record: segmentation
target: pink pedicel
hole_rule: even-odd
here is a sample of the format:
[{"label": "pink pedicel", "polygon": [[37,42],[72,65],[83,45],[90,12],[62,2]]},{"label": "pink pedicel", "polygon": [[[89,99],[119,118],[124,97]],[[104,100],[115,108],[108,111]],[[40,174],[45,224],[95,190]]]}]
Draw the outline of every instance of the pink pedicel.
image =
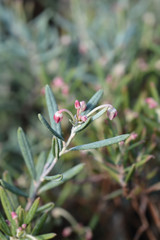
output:
[{"label": "pink pedicel", "polygon": [[75,109],[80,109],[81,105],[80,107],[80,103],[77,99],[75,102]]},{"label": "pink pedicel", "polygon": [[84,122],[88,121],[87,120],[87,116],[83,115],[85,116],[80,116],[80,119]]},{"label": "pink pedicel", "polygon": [[107,115],[111,121],[112,120],[117,116],[117,110],[114,108],[108,108],[107,113]]},{"label": "pink pedicel", "polygon": [[158,103],[151,97],[149,97],[145,99],[145,101],[148,105],[149,108],[152,109],[156,108],[158,105]]},{"label": "pink pedicel", "polygon": [[81,101],[80,104],[80,106],[81,112],[85,111],[87,106],[85,101]]},{"label": "pink pedicel", "polygon": [[15,212],[11,212],[12,219],[16,219],[17,218],[17,214]]},{"label": "pink pedicel", "polygon": [[57,111],[54,115],[54,119],[56,123],[60,123],[58,122],[62,121],[63,117],[63,114],[59,111]]}]

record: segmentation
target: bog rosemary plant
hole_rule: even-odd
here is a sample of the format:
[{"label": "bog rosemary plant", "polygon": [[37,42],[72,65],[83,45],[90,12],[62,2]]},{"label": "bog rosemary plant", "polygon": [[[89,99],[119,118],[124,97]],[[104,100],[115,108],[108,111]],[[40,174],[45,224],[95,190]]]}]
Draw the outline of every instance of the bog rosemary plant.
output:
[{"label": "bog rosemary plant", "polygon": [[[18,128],[18,139],[19,145],[31,179],[30,184],[30,188],[28,192],[24,192],[15,186],[13,184],[9,174],[5,172],[2,180],[0,180],[1,187],[0,188],[0,194],[1,202],[6,216],[6,220],[0,213],[0,238],[3,240],[11,239],[9,240],[23,240],[30,239],[34,240],[45,239],[52,239],[56,234],[52,233],[39,235],[41,228],[45,222],[47,217],[47,212],[54,207],[54,203],[49,203],[43,206],[38,207],[41,193],[53,188],[61,184],[70,179],[80,172],[85,165],[80,163],[67,171],[63,173],[52,176],[50,174],[60,157],[71,151],[86,150],[98,148],[111,145],[125,140],[130,134],[126,134],[78,146],[70,147],[70,144],[73,139],[79,132],[84,130],[94,121],[106,113],[109,119],[112,120],[117,116],[117,110],[110,104],[105,104],[98,106],[97,105],[103,94],[103,90],[100,90],[94,94],[87,104],[85,101],[75,101],[75,113],[70,112],[68,109],[58,109],[53,93],[50,87],[47,85],[45,89],[46,101],[50,120],[50,124],[41,113],[37,115],[42,124],[49,130],[52,135],[52,140],[51,149],[47,159],[46,158],[44,152],[40,153],[37,163],[35,165],[33,156],[26,136],[22,128]],[[72,127],[71,128],[70,136],[66,139],[62,135],[61,125],[60,122],[62,121],[64,112],[68,114],[69,120]],[[27,199],[25,209],[19,204],[18,196],[22,196]],[[35,223],[34,219],[38,216],[38,219]]]}]

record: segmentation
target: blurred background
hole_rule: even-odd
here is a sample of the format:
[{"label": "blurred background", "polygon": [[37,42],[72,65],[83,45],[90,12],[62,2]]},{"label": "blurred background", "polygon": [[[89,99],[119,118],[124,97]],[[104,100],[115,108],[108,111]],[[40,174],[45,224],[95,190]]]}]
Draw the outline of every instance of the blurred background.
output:
[{"label": "blurred background", "polygon": [[[151,240],[160,239],[160,205],[159,201],[160,177],[160,83],[160,5],[159,0],[57,0],[0,0],[0,164],[1,172],[8,170],[14,178],[17,185],[27,189],[28,185],[28,178],[20,151],[17,142],[17,127],[22,126],[28,136],[36,161],[37,155],[43,149],[48,152],[51,141],[51,137],[38,120],[37,115],[40,111],[48,118],[44,93],[44,85],[49,84],[52,88],[60,108],[67,108],[74,112],[74,103],[75,99],[88,101],[97,90],[102,88],[104,92],[102,103],[111,103],[118,111],[118,117],[112,122],[103,117],[96,121],[83,132],[76,137],[72,144],[78,145],[95,141],[125,133],[131,133],[131,137],[124,146],[115,146],[90,152],[76,153],[69,154],[59,160],[54,173],[62,172],[80,162],[86,162],[86,168],[74,179],[42,195],[42,202],[54,201],[57,206],[65,209],[77,223],[78,228],[74,228],[74,222],[63,213],[59,219],[52,215],[46,231],[52,230],[58,234],[57,239],[133,240]],[[103,167],[110,163],[121,168],[120,160],[127,166],[142,160],[143,164],[135,172],[126,188],[117,182]],[[62,122],[63,133],[66,139],[69,135],[70,125],[67,119]]]}]

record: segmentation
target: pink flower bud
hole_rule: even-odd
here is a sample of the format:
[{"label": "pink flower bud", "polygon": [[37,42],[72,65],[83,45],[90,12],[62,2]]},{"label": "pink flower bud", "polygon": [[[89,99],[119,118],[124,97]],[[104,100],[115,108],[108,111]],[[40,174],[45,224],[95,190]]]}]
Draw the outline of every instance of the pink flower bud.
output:
[{"label": "pink flower bud", "polygon": [[91,240],[93,236],[92,231],[89,229],[88,228],[85,236],[85,240]]},{"label": "pink flower bud", "polygon": [[120,148],[121,147],[123,146],[125,142],[124,141],[120,141],[119,144]]},{"label": "pink flower bud", "polygon": [[80,119],[84,122],[88,121],[87,120],[87,116],[85,115],[83,116],[81,116]]},{"label": "pink flower bud", "polygon": [[138,136],[138,134],[134,132],[133,133],[132,132],[130,136],[131,140],[135,140]]},{"label": "pink flower bud", "polygon": [[76,109],[80,109],[81,105],[80,107],[80,103],[77,99],[75,102],[75,107]]},{"label": "pink flower bud", "polygon": [[117,110],[115,108],[112,107],[108,108],[107,113],[107,114],[110,120],[113,120],[117,115]]},{"label": "pink flower bud", "polygon": [[72,232],[72,228],[71,227],[67,227],[65,228],[64,228],[62,233],[63,237],[69,237],[70,236]]},{"label": "pink flower bud", "polygon": [[59,77],[55,77],[52,81],[52,85],[53,87],[62,88],[64,84],[64,80],[62,78],[58,76]]},{"label": "pink flower bud", "polygon": [[85,101],[81,101],[80,103],[80,107],[81,111],[82,112],[86,110],[86,102]]},{"label": "pink flower bud", "polygon": [[12,219],[17,219],[18,216],[17,215],[15,212],[11,212]]},{"label": "pink flower bud", "polygon": [[22,228],[25,229],[27,225],[26,224],[22,224]]},{"label": "pink flower bud", "polygon": [[149,97],[150,98],[146,98],[145,101],[148,105],[149,108],[152,109],[157,107],[158,105],[158,104],[153,98]]},{"label": "pink flower bud", "polygon": [[62,121],[63,117],[62,113],[58,111],[54,114],[54,119],[56,123],[60,123],[58,122]]}]

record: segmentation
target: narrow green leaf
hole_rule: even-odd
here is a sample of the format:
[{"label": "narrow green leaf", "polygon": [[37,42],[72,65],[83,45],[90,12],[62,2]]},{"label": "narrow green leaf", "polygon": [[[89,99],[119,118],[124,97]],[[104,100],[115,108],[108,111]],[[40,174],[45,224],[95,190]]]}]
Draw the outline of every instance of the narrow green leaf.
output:
[{"label": "narrow green leaf", "polygon": [[29,224],[35,215],[36,212],[39,204],[40,198],[37,198],[32,205],[27,214],[24,220],[24,223]]},{"label": "narrow green leaf", "polygon": [[10,203],[6,193],[3,187],[0,187],[0,195],[1,201],[3,208],[8,220],[10,221],[11,225],[11,231],[14,236],[16,233],[16,228],[17,228],[15,220],[13,220],[11,215],[12,211],[13,211]]},{"label": "narrow green leaf", "polygon": [[10,229],[5,220],[1,213],[0,214],[0,230],[3,232],[7,235],[11,235],[11,233]]},{"label": "narrow green leaf", "polygon": [[[58,123],[55,122],[53,118],[54,115],[57,110],[58,112],[58,108],[55,98],[51,89],[47,84],[45,88],[45,93],[47,105],[49,115],[50,119],[51,126],[60,136],[62,135],[61,126],[60,122]],[[58,140],[60,149],[62,148],[62,144],[61,140]]]},{"label": "narrow green leaf", "polygon": [[16,213],[18,217],[18,221],[19,225],[22,225],[24,222],[25,217],[26,213],[22,207],[20,206],[16,209]]},{"label": "narrow green leaf", "polygon": [[54,208],[55,204],[53,202],[49,202],[51,203],[48,203],[42,206],[37,209],[37,213],[46,212],[50,211]]},{"label": "narrow green leaf", "polygon": [[6,193],[3,187],[0,187],[0,196],[3,208],[8,219],[10,222],[12,220],[11,213],[13,211],[11,205],[9,201]]},{"label": "narrow green leaf", "polygon": [[112,138],[101,140],[102,141],[97,141],[92,143],[76,146],[69,149],[69,151],[85,150],[93,149],[102,147],[111,145],[117,143],[121,141],[123,141],[130,136],[128,135],[130,134],[126,134],[118,136]]},{"label": "narrow green leaf", "polygon": [[99,89],[101,90],[99,90],[93,95],[89,101],[88,101],[86,110],[83,112],[83,115],[85,115],[90,112],[93,108],[95,108],[101,98],[102,98],[103,94],[103,90]]},{"label": "narrow green leaf", "polygon": [[27,197],[29,196],[18,188],[12,185],[11,185],[3,180],[0,180],[0,185],[4,187],[6,189],[17,195],[25,197]]},{"label": "narrow green leaf", "polygon": [[51,164],[54,159],[54,157],[53,152],[51,147],[51,151],[50,149],[47,159],[47,162],[48,166]]},{"label": "narrow green leaf", "polygon": [[84,164],[77,164],[79,165],[75,166],[69,170],[65,172],[61,175],[63,175],[63,177],[62,181],[57,182],[53,181],[51,181],[45,184],[40,188],[39,193],[41,193],[50,189],[58,186],[62,184],[68,180],[72,178],[78,174],[84,167]]},{"label": "narrow green leaf", "polygon": [[43,116],[43,115],[39,113],[38,116],[39,119],[44,126],[47,127],[48,130],[55,136],[60,139],[64,141],[64,138],[60,135],[51,127],[47,121]]},{"label": "narrow green leaf", "polygon": [[37,236],[35,237],[39,240],[46,240],[51,239],[57,236],[56,235],[55,233],[48,233],[50,234],[45,234]]},{"label": "narrow green leaf", "polygon": [[39,234],[39,233],[41,230],[47,218],[48,214],[49,213],[44,213],[38,220],[36,223],[36,224],[33,229],[32,234],[35,235]]},{"label": "narrow green leaf", "polygon": [[3,235],[0,231],[0,239],[3,240],[9,240]]},{"label": "narrow green leaf", "polygon": [[[7,194],[10,200],[12,207],[13,205],[14,211],[18,206],[19,204],[18,199],[16,195],[9,191],[7,191]],[[11,175],[7,172],[9,171],[5,171],[3,174],[3,180],[11,185],[13,185],[13,180],[12,182]]]},{"label": "narrow green leaf", "polygon": [[55,122],[53,118],[54,115],[57,110],[58,112],[58,108],[55,98],[51,89],[49,86],[50,85],[46,85],[45,89],[45,93],[47,105],[49,115],[50,119],[50,121],[52,128],[56,130],[57,129],[59,129],[58,133],[61,135],[61,127],[59,123],[58,124],[56,123]]},{"label": "narrow green leaf", "polygon": [[133,175],[135,171],[136,166],[137,165],[133,164],[130,169],[125,179],[126,184],[129,180],[130,180]]},{"label": "narrow green leaf", "polygon": [[43,150],[43,153],[42,151],[38,158],[36,165],[36,179],[38,182],[43,172],[45,163],[46,161],[46,154]]},{"label": "narrow green leaf", "polygon": [[52,150],[53,156],[55,156],[58,160],[59,156],[59,146],[58,141],[54,136],[52,139]]},{"label": "narrow green leaf", "polygon": [[22,128],[19,127],[18,130],[18,139],[20,148],[24,159],[30,174],[32,178],[36,179],[36,173],[33,159],[31,151],[29,145],[28,141]]},{"label": "narrow green leaf", "polygon": [[57,181],[61,181],[63,179],[63,175],[62,174],[58,174],[53,176],[48,176],[44,177],[44,180],[51,181],[52,180]]}]

